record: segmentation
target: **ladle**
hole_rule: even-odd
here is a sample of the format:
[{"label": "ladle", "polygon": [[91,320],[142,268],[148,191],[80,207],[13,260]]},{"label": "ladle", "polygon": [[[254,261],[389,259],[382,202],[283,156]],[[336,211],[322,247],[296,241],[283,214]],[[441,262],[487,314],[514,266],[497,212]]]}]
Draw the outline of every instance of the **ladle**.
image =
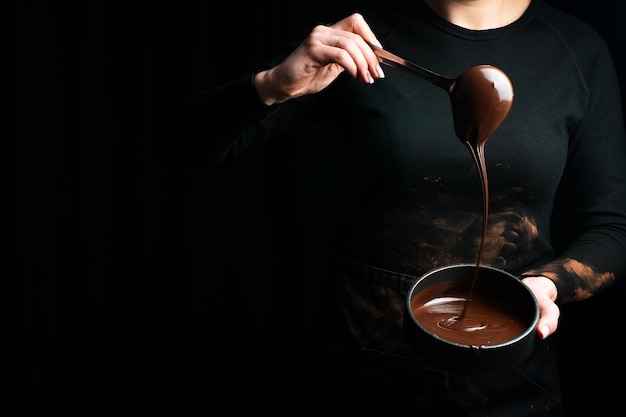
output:
[{"label": "ladle", "polygon": [[512,84],[507,75],[499,68],[489,65],[480,65],[472,67],[465,71],[455,78],[444,76],[422,67],[385,50],[375,45],[369,44],[381,62],[389,66],[408,70],[420,76],[446,91],[449,95],[451,101],[455,132],[458,138],[465,144],[474,148],[481,147],[509,113],[514,96]]}]

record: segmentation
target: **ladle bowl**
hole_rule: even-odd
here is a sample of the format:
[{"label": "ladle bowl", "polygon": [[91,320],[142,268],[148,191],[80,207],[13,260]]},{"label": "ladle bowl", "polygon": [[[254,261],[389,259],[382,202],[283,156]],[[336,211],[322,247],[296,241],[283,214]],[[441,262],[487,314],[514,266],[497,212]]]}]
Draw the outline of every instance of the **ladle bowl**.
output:
[{"label": "ladle bowl", "polygon": [[448,77],[434,72],[387,51],[371,43],[370,46],[376,54],[380,62],[390,66],[407,70],[420,76],[446,91],[449,95],[453,113],[455,133],[462,142],[475,148],[482,146],[507,116],[511,108],[514,95],[512,83],[506,74],[500,69],[491,65],[480,65],[472,67],[465,71],[455,78]]}]

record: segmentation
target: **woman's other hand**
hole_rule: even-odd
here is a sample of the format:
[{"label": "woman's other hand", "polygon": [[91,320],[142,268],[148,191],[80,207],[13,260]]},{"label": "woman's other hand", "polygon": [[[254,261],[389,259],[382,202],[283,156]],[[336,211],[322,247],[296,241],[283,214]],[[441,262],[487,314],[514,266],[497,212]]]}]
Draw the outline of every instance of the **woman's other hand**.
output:
[{"label": "woman's other hand", "polygon": [[560,309],[555,303],[557,295],[557,290],[556,286],[552,280],[546,277],[540,276],[532,276],[522,279],[523,283],[528,286],[535,296],[538,302],[540,315],[537,330],[540,338],[544,339],[555,332],[558,326],[560,315]]}]

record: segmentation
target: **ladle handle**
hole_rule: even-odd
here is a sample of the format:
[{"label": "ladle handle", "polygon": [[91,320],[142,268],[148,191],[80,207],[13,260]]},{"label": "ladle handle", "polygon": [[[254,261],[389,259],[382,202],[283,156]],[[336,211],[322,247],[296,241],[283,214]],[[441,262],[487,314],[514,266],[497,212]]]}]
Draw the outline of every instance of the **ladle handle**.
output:
[{"label": "ladle handle", "polygon": [[413,72],[437,86],[438,86],[450,93],[452,85],[454,84],[454,79],[438,74],[385,50],[375,45],[368,43],[378,57],[380,62],[390,66],[407,70]]}]

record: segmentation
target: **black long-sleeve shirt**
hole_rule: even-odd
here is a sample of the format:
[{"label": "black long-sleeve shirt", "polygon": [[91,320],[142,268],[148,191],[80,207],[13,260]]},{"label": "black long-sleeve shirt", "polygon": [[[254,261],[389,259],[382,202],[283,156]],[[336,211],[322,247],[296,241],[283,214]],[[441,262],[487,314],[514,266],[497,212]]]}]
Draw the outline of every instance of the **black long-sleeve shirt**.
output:
[{"label": "black long-sleeve shirt", "polygon": [[[444,75],[455,76],[474,65],[491,64],[503,70],[512,81],[515,95],[511,112],[485,145],[490,200],[487,237],[481,262],[521,275],[545,275],[556,281],[560,303],[586,298],[626,274],[626,144],[617,78],[607,45],[590,26],[540,1],[534,0],[523,16],[514,23],[497,29],[475,31],[458,27],[439,17],[422,4],[413,11],[362,12],[385,49]],[[237,80],[209,91],[197,91],[184,107],[191,132],[207,142],[217,164],[236,156],[251,145],[299,122],[321,123],[339,137],[342,165],[340,249],[345,256],[380,268],[417,276],[446,264],[476,261],[483,213],[480,181],[470,152],[455,135],[449,97],[445,91],[403,69],[384,67],[386,77],[369,86],[344,74],[324,91],[270,107],[264,105],[246,80]]]}]

